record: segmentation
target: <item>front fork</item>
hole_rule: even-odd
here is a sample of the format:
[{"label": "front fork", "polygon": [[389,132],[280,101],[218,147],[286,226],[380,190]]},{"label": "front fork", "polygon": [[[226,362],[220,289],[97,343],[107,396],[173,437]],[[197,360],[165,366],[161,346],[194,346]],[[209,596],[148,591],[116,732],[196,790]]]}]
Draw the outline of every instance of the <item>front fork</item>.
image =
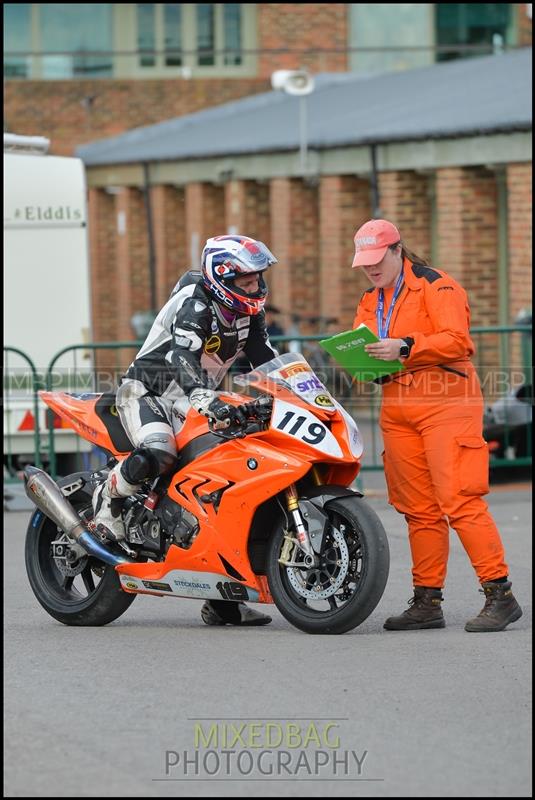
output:
[{"label": "front fork", "polygon": [[[304,566],[311,567],[316,564],[317,558],[312,547],[309,536],[301,515],[298,504],[298,496],[295,484],[291,484],[286,491],[287,508],[293,517],[297,538],[298,547],[304,552]],[[286,535],[279,562],[289,566],[290,555],[296,543],[296,540]]]}]

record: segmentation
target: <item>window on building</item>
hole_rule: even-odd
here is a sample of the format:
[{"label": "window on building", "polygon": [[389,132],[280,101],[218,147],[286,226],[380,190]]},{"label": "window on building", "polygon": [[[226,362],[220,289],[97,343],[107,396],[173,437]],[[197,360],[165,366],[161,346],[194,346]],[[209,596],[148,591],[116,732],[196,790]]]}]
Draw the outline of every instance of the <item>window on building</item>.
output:
[{"label": "window on building", "polygon": [[[518,15],[523,13],[519,4],[494,4],[478,3],[464,4],[442,3],[437,4],[425,3],[358,3],[349,5],[349,43],[351,48],[349,63],[352,70],[364,73],[376,73],[427,66],[439,61],[489,53],[503,45],[513,46],[517,44],[516,24]],[[468,46],[479,46],[472,50],[465,48]]]},{"label": "window on building", "polygon": [[62,79],[76,77],[104,77],[112,74],[112,4],[4,4],[4,77],[58,78]]},{"label": "window on building", "polygon": [[164,4],[164,37],[165,59],[165,66],[182,66],[183,61],[182,54],[182,8],[181,4]]},{"label": "window on building", "polygon": [[223,4],[223,28],[225,55],[225,64],[238,65],[242,63],[242,55],[241,51],[242,45],[242,31],[241,8],[239,4]]},{"label": "window on building", "polygon": [[4,74],[6,78],[66,79],[80,77],[169,77],[177,74],[200,75],[222,74],[239,76],[256,74],[256,4],[43,4],[4,4]]},{"label": "window on building", "polygon": [[[512,42],[513,33],[512,29],[513,21],[514,4],[496,4],[476,3],[464,4],[442,3],[436,5],[436,42],[438,46],[473,45],[487,45],[491,48]],[[470,55],[470,50],[464,53],[457,51],[438,51],[436,60],[446,60]],[[473,55],[481,55],[480,51],[474,50]]]},{"label": "window on building", "polygon": [[212,66],[215,62],[214,4],[198,4],[196,7],[196,15],[198,64],[204,66]]},{"label": "window on building", "polygon": [[155,53],[156,47],[154,11],[155,7],[154,4],[137,4],[137,45],[139,56],[139,62],[141,67],[152,67],[156,64]]},{"label": "window on building", "polygon": [[187,66],[193,68],[213,68],[209,71],[233,67],[243,67],[246,61],[242,52],[244,40],[248,39],[251,48],[251,27],[252,11],[251,4],[137,4],[136,9],[138,63],[141,68],[156,71],[166,67]]},{"label": "window on building", "polygon": [[39,23],[42,57],[42,78],[100,77],[112,75],[112,4],[63,4],[39,4]]},{"label": "window on building", "polygon": [[28,77],[30,70],[31,32],[30,4],[4,4],[4,77],[9,78],[20,78]]}]

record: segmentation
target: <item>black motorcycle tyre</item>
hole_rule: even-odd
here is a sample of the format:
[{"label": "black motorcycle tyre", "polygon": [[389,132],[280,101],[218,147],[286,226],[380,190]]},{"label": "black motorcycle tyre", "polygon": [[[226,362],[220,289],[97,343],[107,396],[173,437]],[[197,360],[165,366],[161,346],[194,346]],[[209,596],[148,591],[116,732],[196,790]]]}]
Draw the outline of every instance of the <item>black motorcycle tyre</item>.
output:
[{"label": "black motorcycle tyre", "polygon": [[326,511],[331,510],[337,513],[358,533],[363,551],[363,564],[358,586],[353,595],[343,606],[332,612],[320,612],[304,607],[302,602],[296,601],[288,587],[288,579],[284,577],[285,569],[278,562],[284,535],[283,525],[279,524],[271,537],[267,554],[267,575],[269,588],[276,606],[282,615],[293,625],[304,632],[312,634],[343,634],[357,627],[374,611],[382,596],[388,579],[390,559],[388,541],[384,528],[378,516],[362,497],[355,495],[330,500]]},{"label": "black motorcycle tyre", "polygon": [[[117,574],[113,566],[104,564],[89,556],[99,568],[103,568],[103,574],[95,589],[85,597],[76,598],[74,592],[63,590],[54,579],[58,577],[59,572],[55,566],[47,543],[52,541],[59,532],[55,523],[43,514],[34,528],[35,512],[30,519],[25,542],[25,561],[28,578],[33,592],[42,607],[54,618],[63,624],[75,626],[103,626],[120,617],[130,606],[137,595],[123,591]],[[92,496],[83,489],[67,498],[76,511],[90,504]],[[73,475],[57,480],[60,487],[73,482]]]}]

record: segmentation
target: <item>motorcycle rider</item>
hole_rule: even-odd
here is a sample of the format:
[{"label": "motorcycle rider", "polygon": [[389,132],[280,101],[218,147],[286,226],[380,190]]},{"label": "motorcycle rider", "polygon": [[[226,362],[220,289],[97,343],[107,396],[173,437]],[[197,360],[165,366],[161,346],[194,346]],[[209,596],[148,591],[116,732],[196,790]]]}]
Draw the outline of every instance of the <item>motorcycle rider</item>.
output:
[{"label": "motorcycle rider", "polygon": [[[278,261],[264,243],[242,235],[217,235],[208,239],[201,255],[201,278],[180,288],[180,283],[157,316],[144,343],[122,379],[117,392],[116,405],[122,424],[134,447],[127,457],[112,468],[106,481],[96,488],[93,499],[96,526],[111,539],[119,542],[126,537],[121,511],[124,499],[139,490],[143,482],[170,472],[175,464],[177,455],[172,413],[182,421],[190,407],[222,426],[244,421],[242,411],[222,401],[216,389],[236,359],[244,353],[253,368],[276,356],[277,352],[270,346],[263,309],[268,291],[262,273]],[[202,606],[201,617],[206,624],[260,625],[269,623],[271,618],[237,602],[209,600]]]}]

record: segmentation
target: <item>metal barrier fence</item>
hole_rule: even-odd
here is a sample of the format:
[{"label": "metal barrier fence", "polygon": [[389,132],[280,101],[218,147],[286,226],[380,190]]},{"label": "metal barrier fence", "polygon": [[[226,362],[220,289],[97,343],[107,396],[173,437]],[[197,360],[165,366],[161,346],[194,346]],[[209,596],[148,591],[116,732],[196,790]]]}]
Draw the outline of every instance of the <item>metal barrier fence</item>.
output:
[{"label": "metal barrier fence", "polygon": [[[4,347],[4,472],[7,480],[18,480],[17,473],[25,463],[43,464],[54,477],[81,469],[96,469],[106,462],[106,453],[82,440],[72,430],[57,426],[61,423],[38,397],[39,389],[85,392],[114,391],[121,376],[141,345],[140,341],[79,344],[67,346],[54,355],[44,374],[39,374],[29,355],[14,347]],[[486,403],[486,432],[491,452],[491,467],[529,466],[532,462],[531,438],[532,384],[531,325],[473,328],[471,334],[476,343],[475,365],[479,374]],[[356,384],[317,343],[326,334],[309,336],[272,336],[271,341],[281,351],[302,352],[320,379],[356,420],[363,436],[365,447],[362,471],[382,470],[382,439],[378,422],[381,388],[374,384]],[[9,368],[9,354],[15,354],[25,362],[25,369],[20,373]],[[94,354],[88,364],[80,365],[78,355],[90,351]],[[490,414],[488,407],[494,402],[494,415]],[[228,381],[222,388],[230,389],[232,384]],[[27,445],[33,435],[33,448]],[[71,363],[64,364],[67,355]]]}]

